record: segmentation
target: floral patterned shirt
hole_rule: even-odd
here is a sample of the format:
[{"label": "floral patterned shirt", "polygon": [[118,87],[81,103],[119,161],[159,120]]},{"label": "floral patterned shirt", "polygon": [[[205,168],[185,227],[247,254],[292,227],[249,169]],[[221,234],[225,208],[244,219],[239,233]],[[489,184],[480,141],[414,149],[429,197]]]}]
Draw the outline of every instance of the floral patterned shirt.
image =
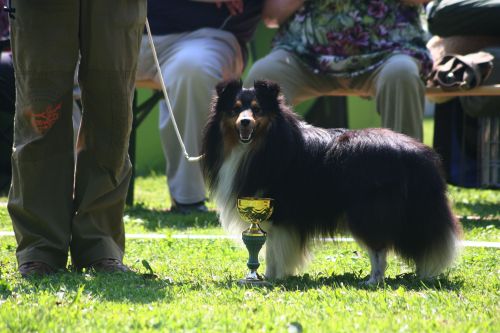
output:
[{"label": "floral patterned shirt", "polygon": [[304,6],[291,17],[279,30],[273,41],[274,48],[284,49],[295,54],[316,73],[327,74],[340,77],[353,77],[375,69],[389,57],[394,54],[407,54],[421,63],[421,76],[426,78],[432,67],[432,60],[426,46],[425,34],[420,23],[420,6],[411,6],[405,5],[399,0],[306,0]]}]

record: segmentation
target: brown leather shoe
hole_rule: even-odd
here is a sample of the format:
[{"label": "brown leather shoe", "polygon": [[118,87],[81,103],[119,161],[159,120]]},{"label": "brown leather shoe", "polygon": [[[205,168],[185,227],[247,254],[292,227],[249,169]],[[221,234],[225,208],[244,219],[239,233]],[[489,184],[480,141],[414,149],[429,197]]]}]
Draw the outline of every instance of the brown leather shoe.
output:
[{"label": "brown leather shoe", "polygon": [[23,264],[19,266],[18,270],[22,277],[27,278],[25,277],[36,276],[46,276],[52,274],[53,274],[57,271],[50,266],[42,262],[38,262],[34,261],[35,262],[28,262]]},{"label": "brown leather shoe", "polygon": [[90,265],[89,269],[93,270],[96,272],[112,273],[119,272],[130,272],[131,270],[120,261],[117,259],[110,258],[106,258],[98,261]]}]

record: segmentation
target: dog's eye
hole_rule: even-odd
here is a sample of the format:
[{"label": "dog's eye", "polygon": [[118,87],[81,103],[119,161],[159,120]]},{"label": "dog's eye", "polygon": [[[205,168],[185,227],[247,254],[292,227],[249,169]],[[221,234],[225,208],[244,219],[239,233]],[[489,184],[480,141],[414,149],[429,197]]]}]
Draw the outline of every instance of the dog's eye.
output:
[{"label": "dog's eye", "polygon": [[238,99],[232,106],[232,107],[227,109],[226,113],[231,116],[235,116],[233,115],[238,114],[242,104],[241,103]]},{"label": "dog's eye", "polygon": [[261,111],[259,104],[255,100],[251,102],[251,108],[252,112],[257,114],[258,113]]},{"label": "dog's eye", "polygon": [[234,115],[238,114],[240,111],[242,106],[242,102],[239,100],[237,100],[233,106],[233,107],[230,111],[231,114]]}]

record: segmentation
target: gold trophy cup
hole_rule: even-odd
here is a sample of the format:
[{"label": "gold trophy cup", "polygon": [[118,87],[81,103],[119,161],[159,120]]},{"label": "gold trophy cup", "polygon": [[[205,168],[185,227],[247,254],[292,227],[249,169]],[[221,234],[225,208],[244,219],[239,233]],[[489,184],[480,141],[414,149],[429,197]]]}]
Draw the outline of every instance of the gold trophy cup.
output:
[{"label": "gold trophy cup", "polygon": [[250,227],[242,232],[242,239],[249,253],[249,257],[247,265],[250,271],[245,278],[239,280],[239,284],[243,285],[258,286],[271,286],[270,283],[264,280],[263,276],[257,273],[257,270],[260,265],[258,258],[259,252],[266,240],[266,233],[261,228],[259,224],[269,219],[273,211],[274,204],[273,199],[267,198],[243,197],[237,199],[237,208],[241,217],[245,222],[250,223]]}]

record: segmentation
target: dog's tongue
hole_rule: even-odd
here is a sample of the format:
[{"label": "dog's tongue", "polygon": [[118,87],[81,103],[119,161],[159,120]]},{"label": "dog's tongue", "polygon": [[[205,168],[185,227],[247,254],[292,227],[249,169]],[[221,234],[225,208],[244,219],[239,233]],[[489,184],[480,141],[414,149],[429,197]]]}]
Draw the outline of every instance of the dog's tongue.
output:
[{"label": "dog's tongue", "polygon": [[253,131],[253,129],[249,129],[241,128],[239,132],[240,136],[240,140],[245,141],[249,141],[251,138]]}]

